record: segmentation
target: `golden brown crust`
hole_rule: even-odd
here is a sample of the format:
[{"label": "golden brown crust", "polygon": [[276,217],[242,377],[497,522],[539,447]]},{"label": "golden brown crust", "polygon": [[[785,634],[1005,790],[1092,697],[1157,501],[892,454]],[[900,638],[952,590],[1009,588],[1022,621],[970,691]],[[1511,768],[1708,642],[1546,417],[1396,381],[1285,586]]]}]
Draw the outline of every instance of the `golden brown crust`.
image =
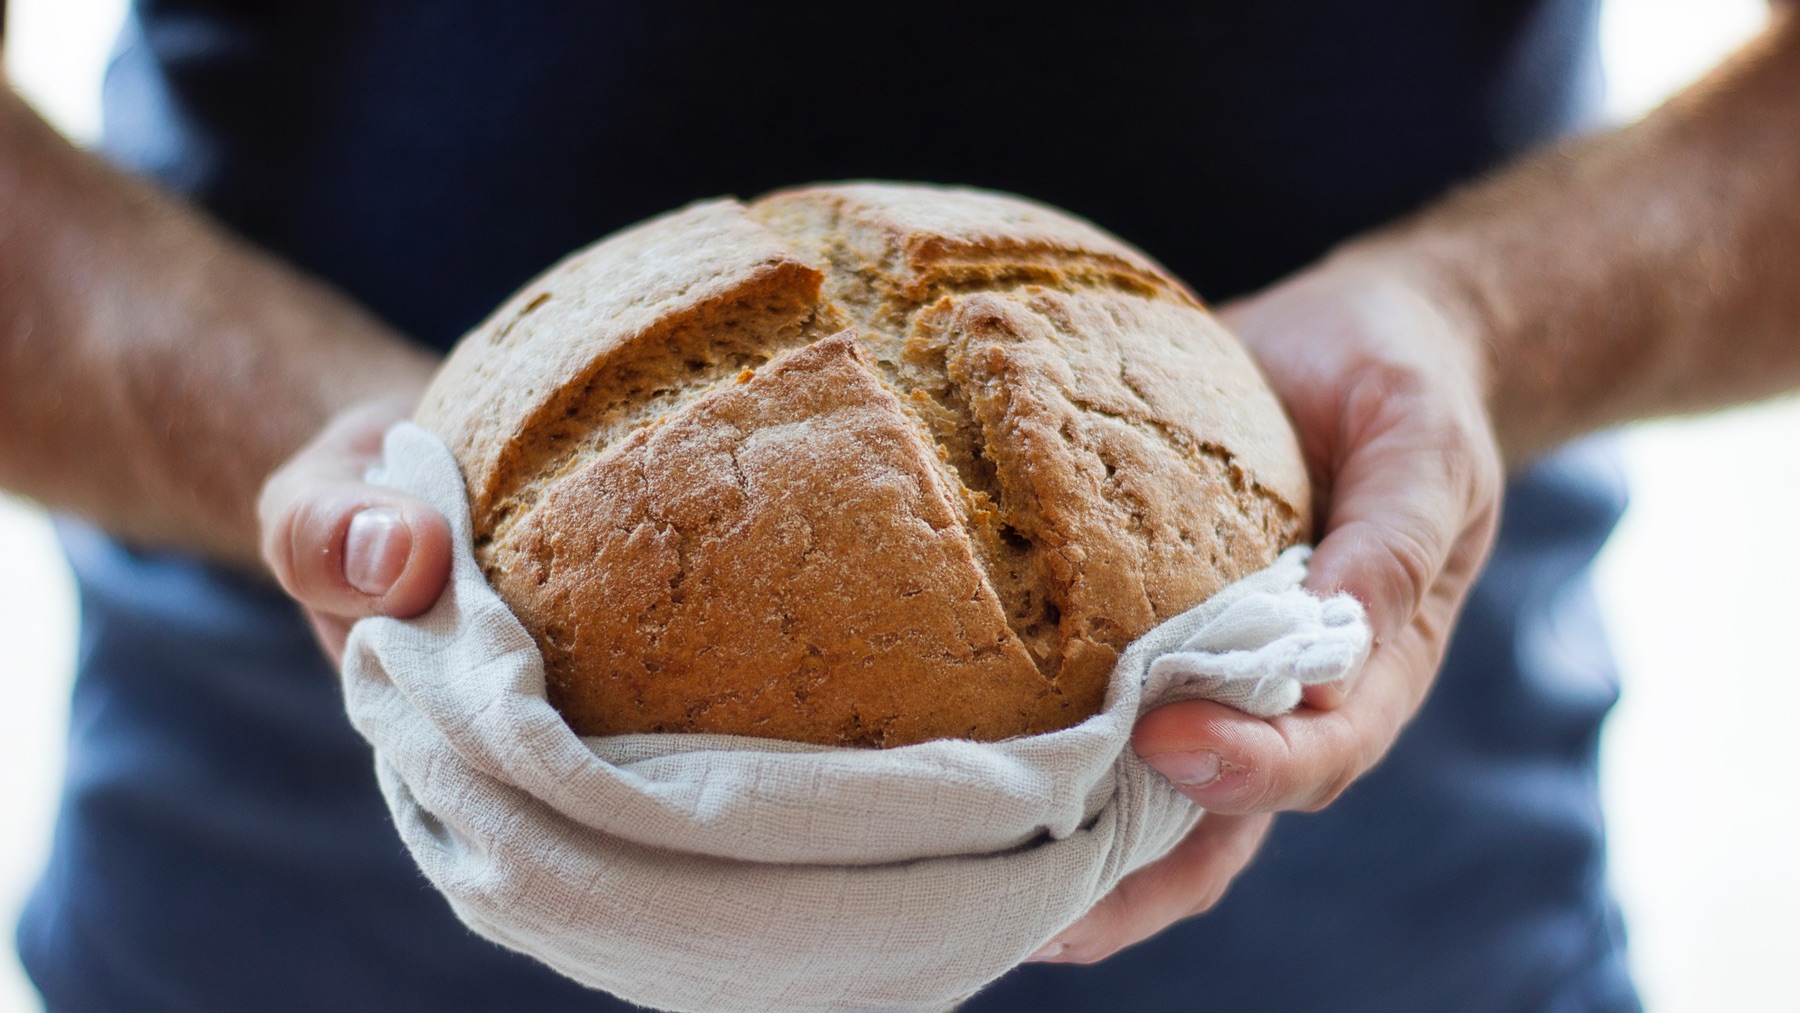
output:
[{"label": "golden brown crust", "polygon": [[775,237],[748,220],[736,201],[711,201],[651,220],[570,256],[516,293],[496,314],[459,343],[421,402],[416,421],[443,437],[465,470],[477,540],[484,541],[533,494],[544,478],[568,462],[581,440],[614,423],[636,421],[659,396],[733,373],[785,339],[792,340],[817,303],[820,274]]},{"label": "golden brown crust", "polygon": [[861,184],[784,191],[746,207],[726,200],[694,206],[598,243],[532,283],[461,345],[428,395],[420,420],[450,443],[470,485],[479,559],[493,584],[544,648],[552,699],[578,732],[717,731],[834,744],[890,746],[941,737],[997,739],[1069,726],[1099,709],[1112,663],[1125,643],[1255,569],[1304,536],[1309,511],[1305,473],[1287,421],[1245,353],[1178,283],[1147,258],[1082,221],[1013,197],[944,188]]},{"label": "golden brown crust", "polygon": [[[847,331],[779,357],[767,368],[701,397],[677,413],[637,431],[556,484],[533,511],[494,544],[489,563],[496,587],[548,644],[551,699],[581,732],[595,734],[640,730],[724,731],[773,737],[882,744],[942,737],[999,738],[1033,726],[1039,698],[1054,693],[1019,644],[974,557],[923,433],[874,374]],[[594,560],[630,560],[629,566],[594,565]]]}]

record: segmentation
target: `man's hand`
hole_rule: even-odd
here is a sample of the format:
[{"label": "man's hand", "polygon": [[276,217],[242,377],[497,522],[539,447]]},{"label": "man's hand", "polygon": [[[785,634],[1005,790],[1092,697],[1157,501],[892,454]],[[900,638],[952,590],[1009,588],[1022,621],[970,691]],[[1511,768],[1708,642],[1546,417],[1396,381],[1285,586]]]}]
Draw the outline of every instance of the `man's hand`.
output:
[{"label": "man's hand", "polygon": [[367,484],[362,475],[379,458],[384,430],[407,414],[408,406],[398,401],[374,401],[355,406],[338,415],[316,438],[268,478],[259,500],[262,557],[285,590],[303,604],[316,636],[335,664],[340,663],[349,629],[356,619],[377,614],[407,618],[429,609],[440,594],[450,574],[451,534],[445,519],[430,505],[400,492]]},{"label": "man's hand", "polygon": [[1486,369],[1475,329],[1397,258],[1352,250],[1221,313],[1257,355],[1295,422],[1318,495],[1322,519],[1308,586],[1323,595],[1347,590],[1366,606],[1375,632],[1375,649],[1352,687],[1311,687],[1300,710],[1266,722],[1213,702],[1183,702],[1160,708],[1140,720],[1132,742],[1139,755],[1209,812],[1192,835],[1167,857],[1129,876],[1100,905],[1038,953],[1036,960],[1094,962],[1213,905],[1253,855],[1275,811],[1320,809],[1381,759],[1422,701],[1438,669],[1455,617],[1492,542],[1502,481],[1502,466],[1485,408]]},{"label": "man's hand", "polygon": [[[1503,457],[1514,465],[1574,436],[1628,420],[1739,403],[1800,386],[1800,287],[1791,283],[1800,245],[1800,18],[1783,9],[1765,33],[1700,82],[1637,124],[1540,152],[1348,247],[1314,268],[1224,312],[1259,357],[1299,429],[1324,512],[1310,583],[1316,591],[1348,590],[1368,607],[1377,640],[1369,662],[1348,693],[1309,692],[1305,707],[1268,723],[1207,703],[1174,704],[1144,717],[1133,738],[1138,752],[1211,813],[1228,815],[1321,808],[1378,760],[1419,705],[1443,655],[1450,626],[1492,540]],[[1208,904],[1220,894],[1238,845],[1217,832],[1140,872],[1050,947],[1060,960],[1095,961]],[[1152,897],[1152,881],[1176,895]]]}]

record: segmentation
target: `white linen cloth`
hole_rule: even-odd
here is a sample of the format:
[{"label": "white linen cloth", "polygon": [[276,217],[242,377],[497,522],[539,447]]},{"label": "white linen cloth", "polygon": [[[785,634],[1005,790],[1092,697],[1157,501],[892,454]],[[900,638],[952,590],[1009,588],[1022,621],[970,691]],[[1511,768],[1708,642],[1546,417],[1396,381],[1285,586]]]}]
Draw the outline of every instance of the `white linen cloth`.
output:
[{"label": "white linen cloth", "polygon": [[1087,911],[1125,875],[1165,854],[1203,814],[1127,748],[1132,722],[1149,703],[1205,694],[1264,716],[1294,707],[1303,685],[1346,677],[1367,653],[1370,629],[1353,598],[1319,599],[1300,590],[1307,551],[1298,549],[1132,644],[1117,663],[1103,712],[1071,729],[995,743],[936,741],[887,750],[831,748],[721,735],[645,734],[579,739],[546,702],[542,661],[530,636],[487,585],[473,557],[464,484],[446,446],[405,422],[390,431],[376,480],[425,498],[449,517],[456,540],[453,582],[436,607],[416,620],[366,619],[353,628],[344,668],[347,705],[353,724],[375,747],[378,779],[406,847],[469,928],[584,983],[646,1006],[688,1012],[946,1010],[1014,966]]}]

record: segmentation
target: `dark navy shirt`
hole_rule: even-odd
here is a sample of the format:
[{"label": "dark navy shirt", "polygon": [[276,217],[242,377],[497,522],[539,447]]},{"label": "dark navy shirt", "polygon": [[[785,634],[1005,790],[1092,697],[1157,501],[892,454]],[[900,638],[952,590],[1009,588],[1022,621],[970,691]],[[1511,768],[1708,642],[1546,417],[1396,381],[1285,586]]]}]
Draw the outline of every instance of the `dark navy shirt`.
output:
[{"label": "dark navy shirt", "polygon": [[[1140,245],[1215,300],[1254,289],[1527,147],[1584,125],[1594,97],[1594,0],[1273,0],[1166,3],[806,2],[367,0],[139,0],[107,82],[106,152],[195,201],[242,234],[341,287],[417,340],[442,349],[537,269],[607,231],[697,198],[849,176],[963,182],[1023,193],[1073,210]],[[64,801],[51,863],[18,929],[25,964],[54,1011],[603,1010],[624,1007],[466,932],[409,863],[374,787],[369,749],[346,725],[335,682],[294,608],[269,589],[181,557],[141,554],[69,523],[63,535],[81,585],[83,627]],[[976,998],[971,1011],[1450,1011],[1634,1010],[1615,913],[1605,891],[1594,766],[1597,728],[1616,691],[1584,572],[1623,503],[1605,451],[1588,446],[1550,460],[1511,487],[1496,559],[1472,597],[1438,688],[1386,761],[1323,814],[1286,816],[1222,906],[1094,968],[1028,966]]]}]

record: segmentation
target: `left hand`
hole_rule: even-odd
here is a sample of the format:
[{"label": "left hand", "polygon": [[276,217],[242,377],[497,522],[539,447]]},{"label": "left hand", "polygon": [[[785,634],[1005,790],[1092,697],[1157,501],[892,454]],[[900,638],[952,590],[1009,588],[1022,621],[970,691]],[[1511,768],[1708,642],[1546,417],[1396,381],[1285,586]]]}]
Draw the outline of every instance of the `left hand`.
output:
[{"label": "left hand", "polygon": [[414,497],[364,482],[363,475],[380,458],[383,435],[389,426],[408,414],[409,402],[399,398],[359,403],[340,413],[310,442],[269,477],[259,499],[262,558],[285,590],[301,604],[317,640],[335,667],[340,666],[351,625],[360,618],[379,614],[409,619],[435,604],[451,573],[451,539],[449,524],[432,506]]},{"label": "left hand", "polygon": [[1134,731],[1133,748],[1209,813],[1171,854],[1125,878],[1112,893],[1031,959],[1081,963],[1094,962],[1213,906],[1253,856],[1277,811],[1322,809],[1380,760],[1423,700],[1442,660],[1454,619],[1492,544],[1503,474],[1486,406],[1487,362],[1472,319],[1397,251],[1350,249],[1252,298],[1222,308],[1221,316],[1251,348],[1291,415],[1314,481],[1323,521],[1307,587],[1324,595],[1346,590],[1366,606],[1376,645],[1352,686],[1309,687],[1300,710],[1265,722],[1208,700],[1170,704],[1142,717]]}]

